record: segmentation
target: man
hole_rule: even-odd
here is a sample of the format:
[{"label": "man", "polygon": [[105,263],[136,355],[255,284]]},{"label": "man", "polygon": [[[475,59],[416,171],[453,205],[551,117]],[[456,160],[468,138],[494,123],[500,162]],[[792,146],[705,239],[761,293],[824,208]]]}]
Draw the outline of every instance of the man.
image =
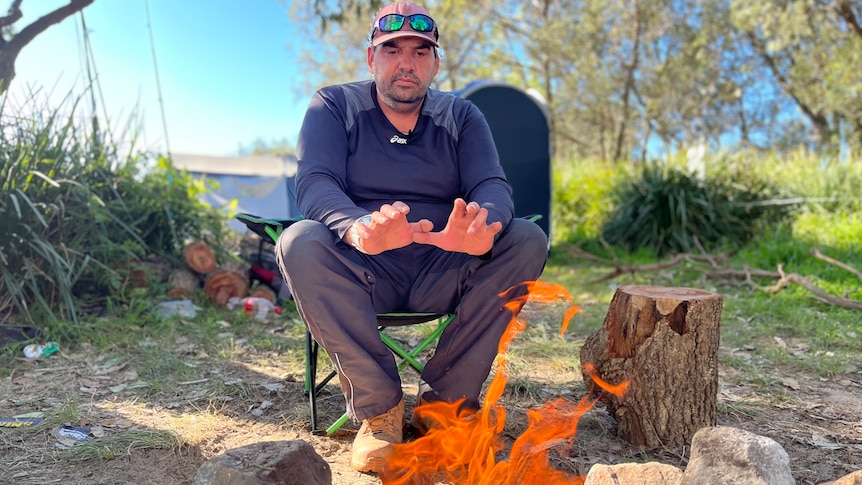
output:
[{"label": "man", "polygon": [[[404,0],[381,8],[372,25],[366,61],[374,80],[321,88],[313,97],[304,119],[297,145],[297,205],[305,219],[284,230],[275,251],[302,318],[316,341],[326,349],[339,375],[350,417],[363,422],[353,444],[352,467],[363,472],[379,472],[394,443],[401,443],[404,418],[403,394],[394,356],[380,340],[375,314],[390,312],[453,312],[457,315],[442,336],[420,379],[420,402],[462,400],[468,409],[479,409],[479,395],[496,356],[498,343],[512,316],[499,294],[507,289],[538,278],[547,260],[548,238],[537,224],[514,217],[512,196],[484,116],[470,101],[429,88],[439,69],[437,25],[425,9]],[[507,294],[507,299],[525,295],[524,287]]]}]

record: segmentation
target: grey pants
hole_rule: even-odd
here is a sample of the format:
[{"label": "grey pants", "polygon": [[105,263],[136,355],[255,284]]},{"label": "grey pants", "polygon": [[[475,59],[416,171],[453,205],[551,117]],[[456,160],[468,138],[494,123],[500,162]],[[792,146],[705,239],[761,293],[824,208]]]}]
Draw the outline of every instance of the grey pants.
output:
[{"label": "grey pants", "polygon": [[498,344],[513,314],[503,307],[506,301],[525,295],[526,289],[521,286],[501,297],[501,293],[512,287],[539,277],[547,260],[549,240],[539,226],[524,219],[513,219],[496,241],[489,259],[441,250],[433,246],[417,244],[371,256],[362,254],[343,242],[323,224],[309,220],[298,221],[283,232],[276,246],[278,265],[289,286],[301,316],[314,338],[329,354],[337,371],[347,404],[347,412],[353,419],[362,420],[379,415],[397,405],[403,396],[395,358],[378,336],[376,313],[415,312],[456,313],[455,317],[441,337],[434,355],[427,363],[421,379],[431,389],[422,395],[430,401],[466,398],[465,405],[478,409],[479,395],[498,351]]}]

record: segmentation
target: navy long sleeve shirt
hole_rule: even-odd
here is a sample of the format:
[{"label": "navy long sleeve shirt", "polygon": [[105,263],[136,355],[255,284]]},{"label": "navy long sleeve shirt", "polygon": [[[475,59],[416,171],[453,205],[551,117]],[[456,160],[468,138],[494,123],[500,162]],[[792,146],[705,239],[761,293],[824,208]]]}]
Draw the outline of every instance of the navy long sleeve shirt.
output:
[{"label": "navy long sleeve shirt", "polygon": [[357,218],[398,200],[410,205],[409,222],[427,219],[433,222],[435,231],[443,230],[456,197],[476,202],[489,210],[488,223],[500,221],[505,227],[514,215],[512,192],[500,163],[489,127],[479,109],[469,101],[451,94],[429,89],[415,128],[407,135],[400,133],[388,120],[378,105],[374,81],[364,81],[323,88],[314,94],[304,118],[297,145],[298,170],[296,178],[298,208],[305,218],[320,221],[342,238]]}]

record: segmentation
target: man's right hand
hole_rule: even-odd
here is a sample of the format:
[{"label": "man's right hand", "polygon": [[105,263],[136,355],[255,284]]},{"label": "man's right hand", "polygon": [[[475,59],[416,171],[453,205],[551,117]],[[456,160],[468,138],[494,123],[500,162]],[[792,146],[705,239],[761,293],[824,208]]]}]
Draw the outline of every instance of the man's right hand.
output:
[{"label": "man's right hand", "polygon": [[410,211],[409,206],[403,202],[397,201],[392,204],[384,204],[379,210],[370,214],[371,220],[368,225],[356,220],[346,234],[344,240],[359,251],[371,255],[378,254],[388,250],[395,249],[409,245],[413,242],[413,234],[417,232],[430,232],[433,228],[433,224],[428,219],[413,223],[408,222],[406,216]]}]

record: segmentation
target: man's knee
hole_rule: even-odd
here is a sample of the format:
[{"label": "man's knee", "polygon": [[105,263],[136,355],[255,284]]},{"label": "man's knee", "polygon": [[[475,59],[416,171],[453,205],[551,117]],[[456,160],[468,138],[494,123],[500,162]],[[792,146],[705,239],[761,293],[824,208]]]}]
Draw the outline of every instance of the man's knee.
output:
[{"label": "man's knee", "polygon": [[323,253],[328,251],[324,247],[334,245],[333,234],[323,223],[311,220],[301,220],[287,227],[280,236],[276,244],[276,252],[283,271],[293,269],[300,265],[320,259]]},{"label": "man's knee", "polygon": [[514,218],[510,223],[506,231],[499,242],[504,243],[506,247],[511,247],[527,257],[534,257],[542,259],[547,258],[549,243],[548,237],[539,225],[526,219],[518,218]]}]

